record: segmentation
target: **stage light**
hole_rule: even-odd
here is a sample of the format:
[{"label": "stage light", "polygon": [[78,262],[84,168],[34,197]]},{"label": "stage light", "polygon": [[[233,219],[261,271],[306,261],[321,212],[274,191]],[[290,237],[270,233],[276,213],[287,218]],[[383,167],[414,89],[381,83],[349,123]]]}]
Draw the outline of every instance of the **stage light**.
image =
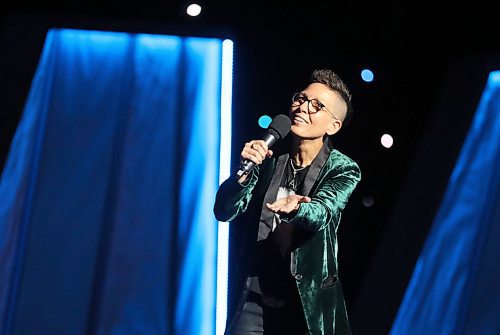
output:
[{"label": "stage light", "polygon": [[374,75],[372,71],[368,69],[363,69],[361,72],[361,76],[364,81],[367,82],[372,82],[374,79]]},{"label": "stage light", "polygon": [[267,129],[272,120],[270,116],[266,115],[263,115],[259,118],[258,123],[261,128],[263,128]]},{"label": "stage light", "polygon": [[201,12],[201,6],[197,4],[190,4],[187,8],[186,13],[187,11],[187,14],[194,17],[194,16],[198,16]]},{"label": "stage light", "polygon": [[[222,72],[221,95],[221,137],[220,166],[219,185],[230,176],[231,146],[231,123],[232,109],[231,111],[233,76],[233,42],[227,38],[222,44]],[[217,249],[217,267],[216,324],[215,335],[224,334],[227,316],[227,307],[228,297],[227,293],[228,287],[228,271],[229,249],[229,222],[219,222],[218,226]]]},{"label": "stage light", "polygon": [[370,196],[366,196],[362,198],[362,202],[365,207],[369,207],[368,208],[373,206],[374,204],[374,198]]},{"label": "stage light", "polygon": [[392,136],[388,134],[383,134],[381,138],[381,144],[386,148],[391,148],[393,144],[393,138]]}]

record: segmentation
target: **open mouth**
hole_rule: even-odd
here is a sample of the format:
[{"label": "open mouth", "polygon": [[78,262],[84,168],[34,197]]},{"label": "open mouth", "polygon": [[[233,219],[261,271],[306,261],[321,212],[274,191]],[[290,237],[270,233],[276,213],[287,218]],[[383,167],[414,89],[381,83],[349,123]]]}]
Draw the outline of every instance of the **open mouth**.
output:
[{"label": "open mouth", "polygon": [[303,124],[307,124],[306,120],[305,120],[302,118],[296,115],[295,115],[293,119],[294,122],[297,123]]}]

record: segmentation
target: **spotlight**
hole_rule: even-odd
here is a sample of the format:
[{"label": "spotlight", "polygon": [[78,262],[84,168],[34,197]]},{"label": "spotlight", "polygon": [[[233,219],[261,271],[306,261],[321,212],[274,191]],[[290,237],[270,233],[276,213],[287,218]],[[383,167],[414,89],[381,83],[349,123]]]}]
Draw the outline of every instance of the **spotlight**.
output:
[{"label": "spotlight", "polygon": [[361,72],[361,76],[364,81],[367,82],[372,82],[374,79],[374,75],[372,71],[368,69],[363,69]]},{"label": "spotlight", "polygon": [[201,13],[201,9],[202,9],[200,5],[196,4],[190,4],[187,8],[187,10],[186,11],[189,16],[197,16]]},{"label": "spotlight", "polygon": [[391,148],[393,144],[393,138],[392,136],[388,134],[383,134],[381,138],[381,144],[386,148]]},{"label": "spotlight", "polygon": [[259,118],[258,123],[261,128],[265,128],[267,129],[272,120],[270,116],[267,115],[263,115]]}]

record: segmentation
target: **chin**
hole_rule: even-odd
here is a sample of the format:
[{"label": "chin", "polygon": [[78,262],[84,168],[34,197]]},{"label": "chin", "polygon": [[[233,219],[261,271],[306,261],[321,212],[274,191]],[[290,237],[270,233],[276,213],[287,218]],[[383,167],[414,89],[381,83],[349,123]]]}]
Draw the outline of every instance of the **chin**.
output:
[{"label": "chin", "polygon": [[292,135],[296,137],[303,138],[305,134],[303,129],[301,129],[300,125],[296,125],[292,124],[290,131]]},{"label": "chin", "polygon": [[302,140],[319,140],[323,141],[325,136],[328,137],[328,134],[322,134],[324,135],[312,133],[311,132],[294,125],[291,126],[290,132],[293,137]]}]

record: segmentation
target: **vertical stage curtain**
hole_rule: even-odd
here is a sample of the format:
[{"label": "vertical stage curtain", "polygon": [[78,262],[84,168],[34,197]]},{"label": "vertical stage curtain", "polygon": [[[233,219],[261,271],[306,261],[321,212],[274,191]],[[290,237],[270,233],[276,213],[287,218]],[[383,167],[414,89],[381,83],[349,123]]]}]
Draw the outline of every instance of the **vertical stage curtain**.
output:
[{"label": "vertical stage curtain", "polygon": [[71,30],[49,30],[35,77],[2,176],[0,187],[0,298],[1,334],[214,334],[215,327],[216,248],[217,224],[211,211],[218,183],[221,61],[222,41],[218,39]]},{"label": "vertical stage curtain", "polygon": [[490,74],[470,129],[448,184],[445,195],[419,259],[392,328],[391,334],[438,334],[442,335],[479,334],[500,334],[500,245],[498,241],[500,231],[500,71]]}]

